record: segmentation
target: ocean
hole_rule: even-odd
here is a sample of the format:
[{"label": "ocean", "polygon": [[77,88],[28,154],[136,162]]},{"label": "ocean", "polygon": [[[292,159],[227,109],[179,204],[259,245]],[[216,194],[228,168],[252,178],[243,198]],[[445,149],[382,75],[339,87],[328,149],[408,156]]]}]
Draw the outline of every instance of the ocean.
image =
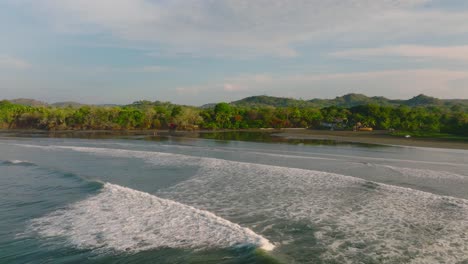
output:
[{"label": "ocean", "polygon": [[56,137],[12,134],[0,137],[0,263],[468,263],[468,150],[456,150],[372,145],[309,140],[279,141],[268,135],[235,137],[234,140],[208,136],[204,138],[141,136],[90,138]]}]

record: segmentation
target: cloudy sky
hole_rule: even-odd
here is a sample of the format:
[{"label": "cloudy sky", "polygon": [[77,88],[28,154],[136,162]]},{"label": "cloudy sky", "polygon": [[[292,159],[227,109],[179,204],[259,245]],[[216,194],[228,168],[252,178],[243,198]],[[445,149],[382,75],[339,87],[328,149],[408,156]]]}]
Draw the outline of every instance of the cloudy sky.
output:
[{"label": "cloudy sky", "polygon": [[140,99],[169,101],[195,105],[213,102],[237,100],[246,96],[263,94],[307,99],[314,98],[331,98],[351,92],[385,96],[391,98],[409,98],[421,93],[442,98],[468,98],[468,1],[464,0],[0,0],[0,98],[34,98],[50,102],[70,100],[88,103],[128,103]]}]

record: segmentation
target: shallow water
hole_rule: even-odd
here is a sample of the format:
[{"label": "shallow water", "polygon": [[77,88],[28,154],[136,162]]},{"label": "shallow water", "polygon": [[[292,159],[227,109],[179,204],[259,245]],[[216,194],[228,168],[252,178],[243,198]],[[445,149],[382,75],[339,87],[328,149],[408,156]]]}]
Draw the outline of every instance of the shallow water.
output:
[{"label": "shallow water", "polygon": [[247,141],[222,140],[226,137],[208,135],[209,139],[193,138],[137,137],[94,139],[28,137],[2,137],[0,141],[0,263],[289,263],[464,263],[468,261],[468,151],[456,150],[382,146],[316,141],[270,142],[269,136],[241,135],[234,138]]}]

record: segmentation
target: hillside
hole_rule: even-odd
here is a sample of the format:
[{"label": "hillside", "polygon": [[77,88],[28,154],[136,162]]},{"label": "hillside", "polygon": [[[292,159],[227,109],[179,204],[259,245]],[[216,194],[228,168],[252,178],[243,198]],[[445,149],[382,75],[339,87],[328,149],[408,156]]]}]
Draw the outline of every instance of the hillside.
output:
[{"label": "hillside", "polygon": [[396,106],[401,105],[412,106],[441,106],[450,107],[456,105],[461,105],[468,108],[468,99],[439,99],[421,94],[410,99],[406,100],[394,100],[383,97],[369,97],[365,95],[352,93],[331,99],[321,99],[301,100],[290,98],[275,97],[262,95],[263,96],[252,96],[236,101],[230,103],[237,106],[262,106],[285,107],[297,106],[298,107],[326,107],[330,106],[349,107],[368,104],[387,105]]},{"label": "hillside", "polygon": [[80,107],[84,105],[85,104],[77,103],[79,102],[70,101],[66,101],[64,102],[58,102],[51,104],[51,106],[58,107]]},{"label": "hillside", "polygon": [[[403,105],[411,107],[423,106],[432,106],[447,107],[460,106],[464,109],[468,110],[468,99],[439,99],[421,94],[407,100],[395,100],[379,96],[371,97],[361,94],[350,93],[333,99],[314,99],[308,100],[280,97],[268,96],[264,95],[247,97],[243,99],[231,102],[232,105],[243,107],[263,107],[267,106],[278,107],[309,107],[320,108],[334,106],[349,108],[354,106],[370,104],[374,104],[384,106],[396,106]],[[38,100],[23,98],[8,100],[15,104],[38,107],[41,106],[64,107],[79,107],[87,105],[72,101],[58,102],[50,104]],[[147,106],[159,106],[174,105],[169,102],[154,101],[154,102],[143,100],[126,105],[139,108]],[[202,105],[201,109],[213,108],[217,103]],[[109,106],[113,107],[119,105],[111,104],[95,106]]]},{"label": "hillside", "polygon": [[7,100],[12,103],[20,105],[38,107],[44,106],[60,107],[58,108],[67,107],[80,107],[85,105],[87,104],[77,103],[79,102],[70,101],[58,102],[50,104],[45,102],[33,99],[25,98],[17,98],[19,99],[15,99]]},{"label": "hillside", "polygon": [[313,99],[308,102],[313,103],[315,107],[339,106],[342,107],[351,107],[359,105],[371,104],[386,105],[398,105],[402,104],[403,100],[394,100],[388,99],[384,97],[369,97],[362,94],[357,94],[352,93],[331,99]]},{"label": "hillside", "polygon": [[280,107],[299,106],[297,107],[306,106],[314,106],[309,102],[304,100],[292,99],[293,98],[276,97],[263,95],[261,96],[252,96],[236,101],[230,103],[237,106],[269,106]]},{"label": "hillside", "polygon": [[20,98],[16,99],[8,100],[12,103],[20,105],[31,106],[37,107],[40,106],[47,106],[48,104],[44,102],[32,99],[23,98]]}]

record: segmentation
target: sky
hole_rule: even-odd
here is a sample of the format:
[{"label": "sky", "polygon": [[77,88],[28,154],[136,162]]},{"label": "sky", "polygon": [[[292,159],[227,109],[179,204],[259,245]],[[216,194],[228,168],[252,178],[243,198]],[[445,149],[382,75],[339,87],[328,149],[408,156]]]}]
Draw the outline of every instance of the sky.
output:
[{"label": "sky", "polygon": [[318,98],[332,98],[349,93],[361,93],[371,96],[383,96],[395,99],[406,99],[422,93],[439,98],[468,98],[468,1],[464,0],[0,0],[0,99],[32,98],[48,102],[69,101],[97,104],[107,103],[126,104],[137,100],[164,101],[192,105],[235,100],[254,95],[266,95],[307,99]]}]

